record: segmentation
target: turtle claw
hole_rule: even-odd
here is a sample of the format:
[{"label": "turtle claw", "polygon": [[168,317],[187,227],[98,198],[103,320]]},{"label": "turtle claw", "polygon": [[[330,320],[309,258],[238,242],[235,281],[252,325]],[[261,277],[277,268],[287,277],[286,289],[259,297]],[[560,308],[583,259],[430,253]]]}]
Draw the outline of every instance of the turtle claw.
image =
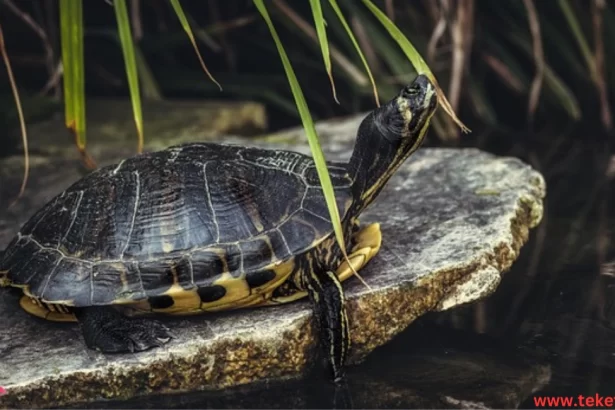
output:
[{"label": "turtle claw", "polygon": [[166,326],[159,322],[153,320],[137,319],[131,319],[124,316],[111,307],[89,307],[80,309],[76,312],[86,344],[90,348],[98,350],[104,353],[132,353],[139,352],[162,346],[170,341],[174,337]]}]

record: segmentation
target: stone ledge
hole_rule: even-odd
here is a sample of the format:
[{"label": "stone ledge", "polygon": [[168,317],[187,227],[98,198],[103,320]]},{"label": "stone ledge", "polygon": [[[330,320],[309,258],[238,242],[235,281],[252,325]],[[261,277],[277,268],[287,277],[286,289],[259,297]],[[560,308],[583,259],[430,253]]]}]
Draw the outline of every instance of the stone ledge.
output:
[{"label": "stone ledge", "polygon": [[[500,158],[472,149],[422,149],[401,167],[375,203],[361,218],[362,222],[380,221],[383,233],[383,248],[377,256],[361,273],[372,289],[368,290],[353,278],[344,285],[348,296],[352,341],[351,362],[356,362],[403,330],[418,317],[430,311],[443,310],[487,296],[497,287],[501,273],[506,271],[517,257],[531,230],[541,220],[545,186],[543,177],[518,159]],[[168,321],[179,337],[163,348],[132,355],[106,356],[86,349],[76,326],[45,322],[29,316],[17,307],[17,296],[0,289],[0,355],[3,365],[0,369],[0,383],[9,393],[0,398],[0,407],[50,407],[99,399],[126,398],[151,394],[219,389],[260,381],[298,377],[308,370],[319,353],[307,300],[284,306],[241,311]],[[332,139],[324,144],[329,158],[346,159],[350,152],[348,133],[338,140]],[[277,143],[263,142],[266,146],[285,147]],[[308,149],[297,145],[299,152]],[[32,205],[26,214],[36,210]]]}]

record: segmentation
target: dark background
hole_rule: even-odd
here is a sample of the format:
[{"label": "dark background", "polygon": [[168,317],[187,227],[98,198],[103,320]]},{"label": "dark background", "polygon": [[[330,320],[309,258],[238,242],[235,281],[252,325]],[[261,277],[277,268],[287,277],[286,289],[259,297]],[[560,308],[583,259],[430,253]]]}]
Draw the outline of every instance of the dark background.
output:
[{"label": "dark background", "polygon": [[[553,380],[544,393],[576,394],[615,391],[613,344],[615,337],[613,222],[612,181],[615,173],[611,152],[613,140],[610,105],[615,81],[615,9],[614,1],[494,1],[490,0],[424,1],[374,1],[388,13],[428,62],[450,99],[451,80],[460,71],[459,96],[455,112],[473,132],[463,135],[439,109],[439,127],[432,127],[426,146],[473,146],[498,154],[520,157],[543,173],[548,187],[544,218],[496,294],[485,301],[452,312],[424,317],[399,340],[410,340],[423,325],[444,336],[453,331],[540,350],[554,367]],[[192,47],[167,0],[139,1],[135,18],[142,28],[136,43],[164,99],[256,100],[266,105],[271,131],[301,124],[272,37],[258,12],[250,0],[206,1],[183,0],[182,5],[194,28],[206,32],[209,39],[198,44],[209,70],[224,87],[223,93],[203,74]],[[63,112],[60,81],[45,89],[60,60],[58,0],[0,1],[0,25],[29,123]],[[334,101],[318,44],[298,29],[295,17],[314,27],[308,1],[266,2],[305,93],[313,118],[318,120],[371,110],[375,105],[370,85],[359,86],[334,59],[333,72],[340,105]],[[129,97],[112,5],[102,0],[88,0],[84,6],[86,91],[89,98]],[[369,60],[384,101],[415,76],[415,71],[396,45],[359,0],[339,1]],[[0,88],[0,156],[21,154],[18,122],[6,72],[2,64]],[[364,68],[328,5],[323,1],[330,44],[365,76]],[[528,113],[531,86],[543,58],[546,67],[536,110]],[[542,52],[536,59],[536,38],[529,21],[537,20]],[[434,49],[428,46],[439,24],[446,28]],[[45,34],[44,42],[23,18],[28,15]],[[400,341],[379,353],[381,358],[398,351]],[[465,60],[459,67],[453,61],[460,56]]]}]

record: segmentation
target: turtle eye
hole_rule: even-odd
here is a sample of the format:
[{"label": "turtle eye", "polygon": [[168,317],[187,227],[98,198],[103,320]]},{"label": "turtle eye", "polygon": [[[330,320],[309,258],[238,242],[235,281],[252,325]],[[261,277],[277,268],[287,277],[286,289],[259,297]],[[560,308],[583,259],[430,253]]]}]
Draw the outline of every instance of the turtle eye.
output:
[{"label": "turtle eye", "polygon": [[404,97],[408,97],[417,95],[419,91],[419,87],[415,84],[414,84],[406,86],[403,90],[403,95]]}]

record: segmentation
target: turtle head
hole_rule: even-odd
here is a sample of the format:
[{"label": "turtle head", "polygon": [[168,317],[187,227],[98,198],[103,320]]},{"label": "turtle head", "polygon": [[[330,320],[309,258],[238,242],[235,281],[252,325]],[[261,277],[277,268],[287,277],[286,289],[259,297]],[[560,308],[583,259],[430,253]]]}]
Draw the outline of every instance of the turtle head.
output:
[{"label": "turtle head", "polygon": [[419,75],[412,83],[404,87],[395,98],[370,113],[362,122],[359,128],[355,148],[349,164],[349,172],[354,182],[353,188],[355,197],[362,208],[366,206],[373,200],[400,165],[415,151],[419,148],[426,134],[430,120],[437,107],[437,97],[435,85],[424,75]]}]

